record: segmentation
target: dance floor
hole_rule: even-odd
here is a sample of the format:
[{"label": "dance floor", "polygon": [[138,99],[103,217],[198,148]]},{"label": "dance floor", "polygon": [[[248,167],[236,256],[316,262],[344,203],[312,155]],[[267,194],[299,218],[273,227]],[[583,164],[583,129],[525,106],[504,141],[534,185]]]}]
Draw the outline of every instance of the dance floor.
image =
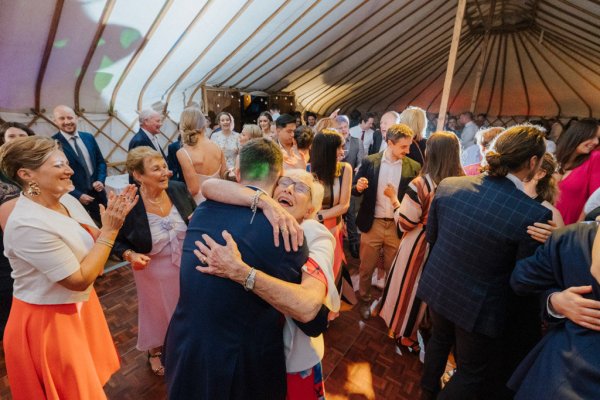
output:
[{"label": "dance floor", "polygon": [[[385,325],[380,318],[372,318],[366,323],[361,321],[357,308],[351,309],[347,307],[333,323],[325,335],[326,351],[323,363],[327,400],[357,399],[418,399],[420,394],[418,384],[421,372],[421,365],[416,355],[410,354],[401,355],[397,354],[393,341],[387,337]],[[137,332],[137,303],[135,285],[130,267],[121,267],[100,277],[95,286],[103,306],[112,334],[121,356],[122,366],[105,387],[108,398],[113,400],[166,399],[164,380],[152,374],[148,366],[146,355],[135,348]],[[0,399],[11,399],[2,351],[0,355]],[[357,261],[348,255],[351,270],[356,270]]]}]

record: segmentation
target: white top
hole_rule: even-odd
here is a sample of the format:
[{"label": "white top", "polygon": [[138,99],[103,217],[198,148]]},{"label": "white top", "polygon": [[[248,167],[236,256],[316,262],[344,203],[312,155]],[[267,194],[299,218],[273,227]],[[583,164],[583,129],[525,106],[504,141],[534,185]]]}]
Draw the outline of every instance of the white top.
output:
[{"label": "white top", "polygon": [[594,210],[596,208],[600,206],[600,189],[598,189],[594,191],[585,204],[584,209],[584,213],[587,214]]},{"label": "white top", "polygon": [[[303,229],[309,251],[309,256],[322,270],[327,280],[327,293],[324,303],[331,311],[336,312],[340,310],[340,297],[336,287],[333,272],[333,265],[335,242],[334,237],[324,225],[315,220],[305,220],[301,225]],[[297,327],[291,318],[286,317],[286,323],[284,327],[284,341],[286,360],[286,369],[288,373],[304,371],[313,367],[322,360],[324,353],[324,344],[323,335],[313,338],[306,335]]]},{"label": "white top", "polygon": [[227,169],[233,169],[235,166],[235,159],[239,152],[240,147],[239,140],[239,133],[232,131],[228,136],[224,135],[222,131],[219,131],[212,134],[210,138],[215,143],[220,147],[224,154],[226,162]]},{"label": "white top", "polygon": [[364,154],[368,154],[369,147],[373,142],[373,137],[374,131],[371,129],[364,131],[364,140],[363,137],[363,131],[359,124],[349,129],[349,134],[354,137],[362,141],[364,149]]},{"label": "white top", "polygon": [[556,146],[555,142],[552,141],[547,139],[544,139],[546,146],[546,152],[553,154],[556,152]]},{"label": "white top", "polygon": [[395,193],[397,193],[402,174],[402,159],[391,161],[389,158],[389,151],[386,150],[383,155],[379,172],[375,209],[374,218],[394,218],[394,212],[392,203],[388,197],[384,193],[385,187],[389,182],[394,188]]},{"label": "white top", "polygon": [[463,166],[469,166],[467,165],[477,164],[481,162],[481,152],[480,147],[477,143],[465,148],[461,155],[461,162]]},{"label": "white top", "polygon": [[479,128],[473,121],[469,121],[464,127],[461,134],[461,143],[464,150],[475,143],[475,136]]},{"label": "white top", "polygon": [[21,194],[7,221],[4,237],[5,255],[9,260],[13,270],[14,288],[13,294],[18,299],[31,304],[66,304],[87,301],[92,285],[84,291],[72,291],[57,283],[79,270],[81,261],[94,245],[94,239],[80,224],[96,227],[94,223],[78,200],[66,193],[60,201],[70,214],[71,218],[36,203]]},{"label": "white top", "polygon": [[77,144],[79,148],[80,148],[86,164],[91,174],[93,174],[95,169],[92,163],[90,154],[86,146],[83,142],[77,130],[74,134],[69,134],[62,131],[60,132],[75,152],[78,155],[77,149],[75,147],[75,142],[73,139],[75,136],[77,139]]}]

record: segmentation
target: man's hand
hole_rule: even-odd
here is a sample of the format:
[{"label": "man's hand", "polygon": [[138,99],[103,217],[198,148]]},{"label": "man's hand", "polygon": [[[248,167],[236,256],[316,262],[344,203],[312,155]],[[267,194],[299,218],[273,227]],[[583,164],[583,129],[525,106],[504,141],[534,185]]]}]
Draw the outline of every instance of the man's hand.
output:
[{"label": "man's hand", "polygon": [[102,192],[100,191],[104,190],[104,185],[103,183],[99,181],[94,181],[92,185],[95,191],[96,190],[98,192]]},{"label": "man's hand", "polygon": [[356,188],[358,192],[362,192],[368,188],[368,183],[369,183],[367,178],[362,177],[358,179],[356,186]]},{"label": "man's hand", "polygon": [[552,221],[548,221],[548,224],[537,222],[532,226],[527,226],[527,233],[535,240],[541,243],[545,243],[548,238],[552,235],[553,231],[557,229],[556,223]]},{"label": "man's hand", "polygon": [[225,230],[222,235],[226,242],[225,246],[220,245],[207,235],[203,233],[202,237],[206,243],[206,245],[199,241],[194,242],[198,249],[194,250],[194,253],[200,261],[208,266],[197,266],[196,269],[201,272],[232,280],[240,284],[244,283],[250,271],[250,267],[243,262],[236,243],[230,234]]},{"label": "man's hand", "polygon": [[582,296],[592,292],[592,286],[580,286],[578,287],[571,287],[560,292],[553,293],[550,297],[550,304],[554,311],[565,316],[566,318],[579,325],[592,330],[600,331],[600,301],[588,299]]},{"label": "man's hand", "polygon": [[82,194],[79,199],[80,203],[84,204],[82,205],[87,205],[93,202],[94,200],[94,198],[93,197],[86,194]]}]

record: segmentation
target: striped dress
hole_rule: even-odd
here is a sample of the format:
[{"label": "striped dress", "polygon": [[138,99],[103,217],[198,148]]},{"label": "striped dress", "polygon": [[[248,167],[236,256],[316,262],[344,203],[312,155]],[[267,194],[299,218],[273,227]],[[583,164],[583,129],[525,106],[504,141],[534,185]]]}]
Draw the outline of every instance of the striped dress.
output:
[{"label": "striped dress", "polygon": [[416,331],[425,312],[425,305],[420,299],[416,298],[417,289],[423,266],[429,251],[429,245],[426,239],[425,230],[429,210],[436,186],[429,175],[417,177],[411,182],[399,207],[395,212],[394,217],[403,233],[399,248],[389,273],[381,302],[381,307],[379,314],[385,321],[389,329],[389,335],[394,338],[407,337],[416,340]]}]

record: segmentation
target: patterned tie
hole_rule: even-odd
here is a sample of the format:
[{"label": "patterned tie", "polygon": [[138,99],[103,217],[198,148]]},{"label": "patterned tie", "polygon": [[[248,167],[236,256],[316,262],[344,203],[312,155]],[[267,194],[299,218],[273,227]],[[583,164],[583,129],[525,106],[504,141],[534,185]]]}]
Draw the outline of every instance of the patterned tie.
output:
[{"label": "patterned tie", "polygon": [[73,141],[74,147],[76,151],[78,157],[83,166],[86,173],[87,180],[90,181],[90,179],[92,174],[86,161],[82,150],[78,144],[77,140],[79,136],[74,136],[71,138]]}]

